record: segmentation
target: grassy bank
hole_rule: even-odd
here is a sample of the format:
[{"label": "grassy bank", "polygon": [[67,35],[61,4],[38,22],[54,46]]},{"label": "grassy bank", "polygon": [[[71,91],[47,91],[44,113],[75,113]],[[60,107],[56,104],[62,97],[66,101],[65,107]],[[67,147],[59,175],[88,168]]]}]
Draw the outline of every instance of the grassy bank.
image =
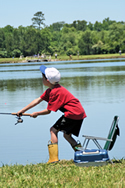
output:
[{"label": "grassy bank", "polygon": [[[93,55],[82,55],[78,57],[79,56],[72,56],[71,58],[68,56],[58,56],[56,60],[56,61],[60,60],[58,61],[69,60],[82,60],[97,59],[106,59],[121,58],[125,58],[125,53],[121,55],[117,54],[109,54]],[[25,62],[23,63],[27,62],[27,59],[25,58],[19,59],[21,58],[0,58],[0,63],[12,63]],[[53,55],[51,58],[52,62],[53,60],[54,62],[55,58]],[[47,59],[49,58],[48,56]],[[27,58],[30,59],[32,58]],[[34,59],[36,59],[35,57]]]},{"label": "grassy bank", "polygon": [[49,188],[61,187],[65,188],[76,187],[83,188],[81,187],[90,188],[121,188],[125,187],[125,160],[121,159],[123,160],[114,161],[114,164],[109,164],[105,166],[95,167],[76,167],[72,160],[70,161],[60,161],[59,163],[53,164],[42,164],[44,163],[33,165],[25,165],[27,166],[20,165],[8,166],[6,165],[0,168],[0,186],[1,188],[5,187],[7,188],[12,187],[17,188],[21,188],[23,187],[28,188],[32,187],[33,188],[38,188],[42,187]]},{"label": "grassy bank", "polygon": [[[59,56],[58,59],[63,60],[71,60],[69,59],[76,60],[87,60],[91,59],[89,60],[94,59],[106,59],[121,58],[125,58],[125,53],[121,55],[117,54],[105,54],[91,55],[82,55],[78,57],[79,56],[72,56],[72,58],[71,58],[68,56]],[[54,59],[54,57],[51,58]]]}]

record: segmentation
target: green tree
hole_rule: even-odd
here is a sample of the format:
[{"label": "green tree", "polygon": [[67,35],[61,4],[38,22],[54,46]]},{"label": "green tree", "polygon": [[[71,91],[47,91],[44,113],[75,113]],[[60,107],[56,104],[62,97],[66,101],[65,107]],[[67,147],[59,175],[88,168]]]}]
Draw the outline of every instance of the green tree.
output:
[{"label": "green tree", "polygon": [[120,50],[123,52],[121,53],[125,53],[125,28],[124,30],[121,41],[120,46]]},{"label": "green tree", "polygon": [[63,22],[58,22],[54,23],[49,27],[45,27],[42,29],[40,29],[42,24],[45,20],[42,12],[37,12],[34,16],[33,22],[36,27],[30,26],[25,27],[21,26],[17,28],[13,28],[12,26],[8,25],[4,28],[0,28],[0,57],[6,57],[19,56],[21,53],[25,56],[31,56],[35,54],[39,54],[44,53],[53,55],[56,51],[59,54],[69,54],[76,55],[78,50],[82,56],[82,54],[88,54],[109,53],[117,53],[120,51],[125,52],[125,22],[119,22],[113,21],[106,17],[102,22],[95,22],[93,25],[90,21],[88,24],[85,20],[79,21],[80,20],[74,21],[71,25]]},{"label": "green tree", "polygon": [[112,53],[118,53],[120,49],[121,43],[121,42],[123,38],[122,35],[123,37],[124,30],[125,28],[123,27],[125,26],[120,23],[114,23],[108,28],[110,28],[109,35],[109,40],[108,42],[110,46],[110,48],[109,52]]},{"label": "green tree", "polygon": [[9,33],[13,33],[14,28],[12,26],[8,25],[4,27],[4,30],[5,34]]},{"label": "green tree", "polygon": [[2,49],[1,51],[0,49],[0,58],[6,58],[7,56],[7,51],[4,50],[6,49]]},{"label": "green tree", "polygon": [[12,52],[13,57],[20,57],[21,53],[22,52],[18,49],[14,49]]},{"label": "green tree", "polygon": [[63,22],[58,22],[54,23],[51,25],[50,26],[50,30],[53,31],[59,31],[62,30],[60,29],[64,27],[62,26],[66,23],[62,21]]},{"label": "green tree", "polygon": [[20,49],[20,39],[21,41],[19,33],[19,29],[15,28],[13,31],[13,49]]},{"label": "green tree", "polygon": [[27,56],[31,56],[37,53],[37,47],[35,41],[36,43],[36,29],[32,27],[27,27],[27,29],[24,34],[24,41],[25,41],[24,45],[25,51],[24,55]]},{"label": "green tree", "polygon": [[116,21],[112,21],[108,18],[110,17],[106,18],[105,18],[102,23],[102,28],[105,30],[109,30],[109,26],[114,23],[116,23]]},{"label": "green tree", "polygon": [[43,28],[45,29],[41,30],[41,49],[40,47],[41,52],[46,53],[51,53],[51,47],[50,49],[52,36],[49,29],[50,28]]},{"label": "green tree", "polygon": [[0,28],[0,49],[4,48],[4,42],[5,38],[3,28]]},{"label": "green tree", "polygon": [[79,21],[78,19],[77,24],[78,22],[76,30],[77,29],[78,30],[85,31],[87,27],[87,22],[85,20]]},{"label": "green tree", "polygon": [[77,30],[85,31],[87,27],[87,22],[84,20],[81,21],[79,20],[75,21],[71,24],[71,27],[73,27]]},{"label": "green tree", "polygon": [[91,54],[92,48],[92,44],[91,31],[90,30],[86,30],[82,35],[78,43],[79,48],[80,50],[80,54],[83,55],[87,55]]},{"label": "green tree", "polygon": [[93,50],[94,48],[95,54],[101,54],[103,45],[103,42],[99,40],[98,43],[93,45],[92,48]]},{"label": "green tree", "polygon": [[124,26],[118,23],[113,23],[110,27],[110,32],[109,36],[112,41],[117,41],[121,40],[121,37],[122,39],[124,28],[125,30]]},{"label": "green tree", "polygon": [[102,29],[102,23],[97,21],[96,21],[94,25],[94,30],[99,31],[103,30]]},{"label": "green tree", "polygon": [[[66,52],[69,48],[71,52],[71,47],[73,49],[75,47],[76,43],[76,34],[73,32],[69,32],[67,33],[62,33],[61,39],[60,40],[60,44],[63,48],[63,52],[66,53]],[[69,31],[71,31],[71,28],[68,28]],[[74,53],[72,49],[72,51],[72,56]],[[65,29],[65,28],[66,27],[62,28]]]},{"label": "green tree", "polygon": [[33,24],[32,25],[36,28],[41,29],[42,28],[41,25],[45,26],[44,21],[45,20],[44,15],[40,10],[39,12],[35,13],[33,18],[32,19]]},{"label": "green tree", "polygon": [[26,37],[26,33],[28,29],[28,27],[19,26],[18,28],[18,32],[19,38],[20,39],[19,42],[19,48],[21,52],[25,57],[26,55],[26,39],[27,41]]},{"label": "green tree", "polygon": [[89,28],[92,32],[94,26],[93,25],[90,21],[88,25],[87,24],[88,30]]},{"label": "green tree", "polygon": [[4,44],[3,45],[6,51],[7,51],[8,57],[12,57],[12,52],[14,48],[12,47],[14,47],[14,43],[13,34],[14,28],[12,26],[8,25],[3,28],[4,36],[4,43],[3,41]]},{"label": "green tree", "polygon": [[60,52],[61,40],[60,42],[61,35],[62,35],[60,31],[53,31],[51,34],[51,39],[50,44],[51,42],[49,49],[51,55],[53,55],[53,53],[58,52]]},{"label": "green tree", "polygon": [[4,43],[5,41],[4,45],[5,43],[5,48],[7,52],[8,56],[8,57],[12,57],[13,45],[14,47],[13,43],[14,44],[13,38],[13,34],[12,33],[8,33],[5,38],[5,39]]},{"label": "green tree", "polygon": [[67,56],[73,55],[73,51],[72,48],[69,48],[66,53]]}]

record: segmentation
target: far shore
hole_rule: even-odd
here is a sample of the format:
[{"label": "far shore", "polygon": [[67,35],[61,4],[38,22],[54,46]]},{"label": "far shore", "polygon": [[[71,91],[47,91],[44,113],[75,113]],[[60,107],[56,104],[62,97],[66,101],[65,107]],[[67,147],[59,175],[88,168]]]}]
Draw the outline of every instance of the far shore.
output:
[{"label": "far shore", "polygon": [[106,59],[125,58],[125,53],[121,54],[123,55],[117,54],[106,54],[90,55],[84,55],[76,56],[78,55],[74,56],[73,55],[71,56],[65,56],[67,55],[61,56],[57,56],[57,58],[56,58],[53,56],[47,56],[43,58],[39,57],[34,57],[36,58],[29,56],[31,57],[19,58],[0,58],[0,64],[9,63],[25,63],[30,62],[28,63],[33,62],[46,62],[61,61],[76,60],[84,60],[99,59]]}]

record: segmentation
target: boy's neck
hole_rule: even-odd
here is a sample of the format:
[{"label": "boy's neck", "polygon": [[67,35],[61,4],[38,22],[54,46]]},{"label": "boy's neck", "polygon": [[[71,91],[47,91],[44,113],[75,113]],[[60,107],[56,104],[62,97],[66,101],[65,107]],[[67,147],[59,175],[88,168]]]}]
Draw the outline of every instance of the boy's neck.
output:
[{"label": "boy's neck", "polygon": [[52,84],[48,87],[51,89],[51,90],[56,86]]},{"label": "boy's neck", "polygon": [[59,83],[54,85],[52,83],[52,87],[49,89],[53,90],[52,89],[60,86]]},{"label": "boy's neck", "polygon": [[56,86],[56,85],[49,83],[49,85],[48,85],[51,90]]},{"label": "boy's neck", "polygon": [[47,80],[46,81],[44,84],[46,86],[48,86],[51,90],[57,85],[59,84],[55,84],[55,85],[51,83]]}]

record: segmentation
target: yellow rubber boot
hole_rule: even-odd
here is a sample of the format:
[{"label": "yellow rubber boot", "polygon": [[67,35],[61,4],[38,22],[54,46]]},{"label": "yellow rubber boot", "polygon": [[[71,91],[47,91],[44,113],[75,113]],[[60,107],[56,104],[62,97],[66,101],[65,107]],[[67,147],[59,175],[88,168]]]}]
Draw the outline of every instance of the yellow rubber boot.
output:
[{"label": "yellow rubber boot", "polygon": [[48,164],[51,163],[58,162],[59,161],[58,156],[58,143],[52,143],[51,141],[51,144],[48,144],[49,157],[49,161],[47,162]]}]

